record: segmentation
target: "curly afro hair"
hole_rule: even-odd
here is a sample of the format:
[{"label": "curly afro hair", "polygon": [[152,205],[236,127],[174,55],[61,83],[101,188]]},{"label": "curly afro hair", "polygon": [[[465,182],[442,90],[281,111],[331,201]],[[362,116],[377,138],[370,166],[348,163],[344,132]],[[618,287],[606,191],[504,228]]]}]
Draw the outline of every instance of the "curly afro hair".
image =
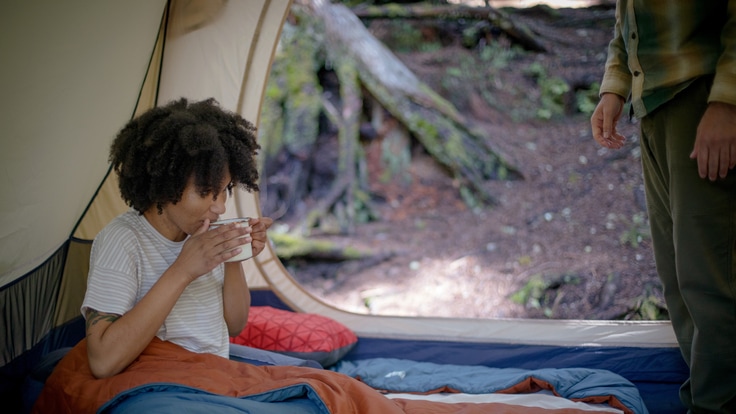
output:
[{"label": "curly afro hair", "polygon": [[202,194],[218,194],[227,170],[231,174],[232,185],[237,185],[249,191],[258,191],[258,174],[256,157],[259,146],[256,141],[256,130],[254,125],[237,114],[223,110],[214,98],[192,103],[182,98],[166,105],[153,108],[131,121],[118,133],[111,146],[109,159],[119,179],[119,189],[125,202],[141,214],[155,205],[161,214],[163,205],[179,203],[189,178],[194,176],[194,183]]}]

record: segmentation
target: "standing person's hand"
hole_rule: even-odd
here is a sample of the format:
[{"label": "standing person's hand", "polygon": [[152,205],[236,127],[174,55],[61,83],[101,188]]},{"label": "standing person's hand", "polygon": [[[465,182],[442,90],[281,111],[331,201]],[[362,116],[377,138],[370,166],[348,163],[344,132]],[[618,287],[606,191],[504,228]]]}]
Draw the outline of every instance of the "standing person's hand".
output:
[{"label": "standing person's hand", "polygon": [[604,93],[595,109],[591,118],[591,124],[593,136],[596,142],[598,142],[601,146],[612,149],[620,149],[624,144],[626,139],[622,134],[618,133],[616,126],[622,114],[625,100],[621,96],[611,93]]},{"label": "standing person's hand", "polygon": [[736,106],[720,102],[710,102],[698,126],[695,143],[690,158],[697,160],[699,174],[701,178],[707,178],[714,182],[717,178],[725,178],[730,170],[736,167]]}]

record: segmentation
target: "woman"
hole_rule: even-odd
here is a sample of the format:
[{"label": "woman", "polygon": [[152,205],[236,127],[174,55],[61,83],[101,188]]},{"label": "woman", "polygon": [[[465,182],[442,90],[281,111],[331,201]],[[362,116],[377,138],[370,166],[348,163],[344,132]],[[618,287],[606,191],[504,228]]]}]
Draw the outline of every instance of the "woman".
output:
[{"label": "woman", "polygon": [[208,352],[228,358],[229,336],[240,333],[247,321],[250,304],[250,295],[240,262],[225,262],[239,253],[243,244],[252,243],[254,256],[265,248],[266,231],[273,221],[269,218],[253,218],[246,227],[235,223],[209,230],[210,224],[225,213],[225,202],[233,187],[239,185],[249,191],[258,190],[256,160],[258,147],[254,125],[238,115],[225,111],[212,99],[191,103],[182,98],[165,106],[154,108],[128,123],[118,134],[111,147],[110,160],[119,180],[121,195],[132,209],[115,219],[99,233],[93,244],[87,290],[81,310],[86,320],[88,357],[92,373],[98,378],[110,377],[124,370],[155,337],[175,343],[194,352]]}]

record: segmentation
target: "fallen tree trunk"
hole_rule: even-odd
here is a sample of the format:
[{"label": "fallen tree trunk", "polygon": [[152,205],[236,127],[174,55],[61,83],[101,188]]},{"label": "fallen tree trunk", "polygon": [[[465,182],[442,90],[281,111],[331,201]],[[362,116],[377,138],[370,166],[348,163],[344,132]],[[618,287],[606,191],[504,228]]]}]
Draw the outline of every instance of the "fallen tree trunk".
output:
[{"label": "fallen tree trunk", "polygon": [[462,19],[486,21],[503,31],[514,41],[530,51],[541,52],[546,52],[546,48],[538,42],[530,29],[524,25],[516,23],[505,13],[493,7],[473,7],[462,5],[444,5],[422,4],[401,5],[396,4],[359,6],[351,10],[357,17],[365,19],[450,19]]},{"label": "fallen tree trunk", "polygon": [[304,259],[309,260],[332,261],[336,262],[354,260],[360,260],[376,256],[371,252],[359,250],[352,247],[342,247],[332,242],[321,240],[315,240],[301,237],[297,235],[280,233],[275,231],[269,231],[269,239],[273,242],[275,251],[280,259],[287,260]]},{"label": "fallen tree trunk", "polygon": [[[491,147],[491,140],[483,131],[474,129],[469,122],[454,106],[423,83],[389,50],[368,32],[364,25],[345,6],[314,3],[311,7],[292,5],[292,17],[284,26],[279,49],[268,81],[259,128],[262,148],[263,178],[261,189],[261,203],[263,212],[277,218],[287,215],[299,222],[293,228],[297,233],[306,234],[319,225],[322,231],[350,234],[355,223],[374,219],[376,215],[371,205],[364,148],[360,141],[361,127],[365,125],[366,107],[372,108],[372,132],[386,140],[400,131],[408,138],[410,133],[426,150],[459,184],[460,194],[471,208],[495,204],[495,199],[486,186],[487,181],[522,178],[521,174]],[[394,148],[398,167],[407,163],[398,153],[409,152],[408,147],[403,150]],[[383,111],[390,113],[390,120],[383,121]],[[331,140],[337,135],[337,147]]]},{"label": "fallen tree trunk", "polygon": [[495,204],[495,199],[483,184],[488,180],[522,178],[521,174],[517,168],[508,164],[489,144],[489,137],[470,126],[470,122],[461,115],[452,104],[440,96],[420,80],[389,50],[379,41],[371,35],[357,17],[345,6],[318,0],[310,2],[310,12],[324,25],[326,48],[329,58],[336,62],[346,59],[353,61],[363,85],[393,116],[401,121],[417,138],[432,156],[454,174],[456,179],[469,191],[463,193],[466,201],[476,204]]}]

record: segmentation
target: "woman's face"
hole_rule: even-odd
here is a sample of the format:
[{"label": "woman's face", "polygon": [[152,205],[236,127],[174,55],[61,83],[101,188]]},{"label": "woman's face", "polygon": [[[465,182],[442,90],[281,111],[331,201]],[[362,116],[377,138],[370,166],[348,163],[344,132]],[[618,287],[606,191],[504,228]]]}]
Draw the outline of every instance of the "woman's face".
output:
[{"label": "woman's face", "polygon": [[218,194],[202,193],[194,183],[194,176],[190,177],[184,190],[180,201],[175,204],[169,203],[163,207],[163,214],[159,215],[155,207],[153,213],[158,217],[150,217],[152,214],[144,214],[151,224],[163,235],[171,240],[182,241],[189,235],[195,233],[203,224],[207,218],[211,222],[218,220],[219,216],[225,213],[225,204],[231,184],[231,175],[226,172]]}]

